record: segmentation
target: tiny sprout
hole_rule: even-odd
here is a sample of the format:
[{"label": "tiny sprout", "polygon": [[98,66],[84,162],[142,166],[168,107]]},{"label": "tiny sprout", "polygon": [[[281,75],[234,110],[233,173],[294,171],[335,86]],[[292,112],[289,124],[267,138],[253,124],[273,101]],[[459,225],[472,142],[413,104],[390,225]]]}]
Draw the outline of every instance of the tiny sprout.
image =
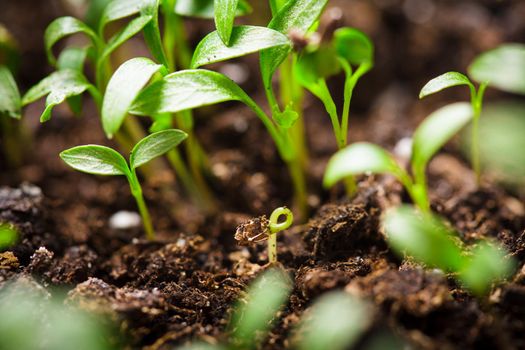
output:
[{"label": "tiny sprout", "polygon": [[131,152],[129,164],[121,154],[110,148],[104,146],[94,145],[78,146],[62,152],[60,156],[64,162],[73,168],[82,172],[98,175],[124,175],[128,180],[132,194],[135,199],[142,218],[147,238],[153,240],[155,235],[150,215],[144,200],[141,186],[136,173],[136,169],[155,158],[159,157],[174,148],[186,138],[187,134],[179,130],[173,129],[162,131],[149,135],[137,143]]},{"label": "tiny sprout", "polygon": [[[240,245],[248,246],[252,244],[262,242],[268,240],[268,253],[269,263],[272,264],[277,262],[277,233],[287,229],[293,224],[293,214],[287,207],[279,207],[272,212],[269,221],[264,215],[250,220],[238,226],[234,237]],[[284,221],[278,222],[282,215],[286,217]]]},{"label": "tiny sprout", "polygon": [[1,251],[10,247],[15,244],[19,236],[19,234],[15,228],[12,225],[4,223],[0,223],[0,251]]},{"label": "tiny sprout", "polygon": [[412,175],[399,165],[392,155],[380,147],[372,144],[363,142],[354,144],[339,151],[329,161],[324,178],[324,187],[331,187],[337,182],[347,177],[362,174],[369,172],[382,174],[387,173],[396,177],[405,187],[414,202],[421,210],[426,212],[430,211],[426,177],[426,166],[439,149],[467,124],[472,119],[473,113],[471,106],[467,103],[456,103],[444,107],[431,114],[417,129],[413,137],[412,156]]}]

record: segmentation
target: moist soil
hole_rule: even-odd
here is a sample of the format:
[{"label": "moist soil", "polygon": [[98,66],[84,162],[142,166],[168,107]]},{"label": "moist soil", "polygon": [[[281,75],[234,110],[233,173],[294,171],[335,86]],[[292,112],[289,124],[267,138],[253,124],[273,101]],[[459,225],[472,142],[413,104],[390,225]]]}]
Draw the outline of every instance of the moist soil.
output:
[{"label": "moist soil", "polygon": [[[124,179],[96,177],[72,171],[63,165],[57,155],[61,151],[76,144],[93,143],[112,145],[105,139],[93,106],[87,100],[82,119],[73,118],[67,109],[57,108],[52,120],[35,131],[33,151],[23,168],[0,173],[0,221],[15,223],[22,237],[11,250],[0,253],[0,289],[10,281],[28,279],[53,291],[58,286],[68,291],[65,303],[103,315],[117,324],[130,349],[169,349],[196,339],[214,344],[227,339],[226,327],[235,301],[243,296],[248,283],[268,267],[265,245],[239,246],[233,237],[237,227],[248,220],[270,213],[275,207],[290,203],[292,189],[287,173],[261,123],[246,109],[234,104],[199,111],[197,133],[209,155],[210,180],[221,210],[204,216],[173,181],[171,173],[158,173],[144,188],[158,234],[157,241],[145,241],[140,226],[124,230],[109,228],[108,221],[115,212],[136,209]],[[356,348],[365,348],[376,335],[389,333],[418,349],[525,349],[525,211],[523,199],[487,179],[478,188],[467,163],[452,143],[429,166],[429,184],[433,210],[447,219],[467,245],[483,239],[497,239],[519,263],[513,276],[493,288],[486,298],[477,299],[460,287],[452,277],[399,258],[390,251],[379,223],[384,210],[410,200],[400,184],[389,176],[366,176],[360,178],[356,197],[348,200],[340,187],[328,193],[320,191],[323,169],[335,146],[327,115],[313,99],[307,96],[305,118],[311,159],[308,169],[310,218],[279,234],[278,254],[280,267],[288,272],[294,281],[294,289],[277,323],[261,347],[265,349],[289,349],[297,321],[319,295],[338,288],[371,301],[374,318]],[[341,1],[348,25],[357,26],[372,34],[377,44],[377,68],[357,91],[349,138],[354,141],[368,140],[398,151],[399,161],[407,163],[397,141],[409,135],[420,120],[443,102],[465,97],[461,91],[425,102],[414,101],[418,89],[427,79],[452,67],[464,68],[474,55],[498,42],[525,39],[525,24],[511,20],[516,12],[525,13],[524,2],[512,1],[496,6],[489,2],[436,2],[438,13],[430,24],[413,23],[403,17],[401,2]],[[251,75],[245,88],[263,99],[252,84],[257,78],[255,57],[239,62]],[[461,22],[459,15],[465,6],[476,12],[483,26]],[[29,127],[38,116],[39,106],[28,110]],[[454,15],[464,30],[448,28]],[[412,83],[399,84],[410,77]],[[355,19],[353,13],[364,13]]]}]

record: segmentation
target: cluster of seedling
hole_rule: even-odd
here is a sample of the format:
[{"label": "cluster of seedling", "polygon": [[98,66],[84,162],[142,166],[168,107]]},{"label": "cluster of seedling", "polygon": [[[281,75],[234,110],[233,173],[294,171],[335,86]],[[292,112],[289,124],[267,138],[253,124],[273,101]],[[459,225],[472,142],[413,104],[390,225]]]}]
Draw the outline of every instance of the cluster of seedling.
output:
[{"label": "cluster of seedling", "polygon": [[[236,0],[181,1],[169,0],[112,0],[102,7],[98,20],[87,24],[73,17],[61,17],[51,23],[45,32],[45,44],[48,60],[57,70],[21,96],[8,68],[0,67],[0,119],[20,117],[22,107],[46,96],[45,109],[41,116],[42,123],[49,120],[56,105],[67,102],[73,111],[79,113],[82,109],[81,95],[87,92],[92,96],[99,111],[104,131],[108,138],[115,138],[121,151],[131,153],[129,164],[117,151],[97,145],[75,147],[61,153],[62,160],[77,170],[100,175],[122,175],[127,178],[141,215],[148,238],[154,239],[154,232],[137,175],[137,168],[164,154],[188,193],[205,210],[214,211],[214,196],[206,184],[207,156],[194,134],[192,109],[228,101],[240,101],[250,108],[265,126],[290,174],[294,186],[296,207],[304,221],[307,211],[307,191],[305,175],[308,157],[304,136],[302,109],[303,89],[308,90],[322,102],[331,121],[339,151],[328,165],[324,183],[328,187],[344,179],[348,196],[355,191],[355,175],[370,172],[392,174],[402,182],[423,218],[432,217],[426,178],[426,165],[439,149],[472,120],[472,162],[479,181],[480,172],[477,123],[481,114],[484,91],[489,85],[511,92],[524,93],[523,82],[515,67],[522,64],[524,49],[522,45],[507,45],[480,56],[469,69],[471,78],[481,83],[478,89],[465,75],[454,72],[447,73],[429,82],[421,92],[421,98],[452,86],[467,85],[471,90],[471,103],[459,103],[447,106],[435,112],[419,127],[414,136],[411,171],[407,172],[389,153],[372,144],[360,143],[347,147],[350,105],[354,89],[360,78],[373,68],[374,47],[367,36],[354,28],[337,28],[337,12],[328,24],[319,20],[329,0],[269,0],[272,18],[268,26],[234,25],[236,16],[251,11],[247,2]],[[259,53],[261,74],[269,108],[269,114],[237,84],[221,73],[200,67],[229,60],[252,53]],[[214,17],[217,30],[204,37],[192,53],[185,38],[182,16]],[[141,31],[153,59],[140,57],[130,59],[114,70],[111,64],[111,54]],[[253,241],[268,240],[270,262],[276,261],[275,233],[292,223],[291,212],[279,209],[259,236],[247,237]],[[489,248],[484,248],[469,260],[452,266],[436,262],[426,255],[419,260],[457,273],[480,260],[480,256],[499,258],[498,253],[488,254]],[[345,77],[343,108],[340,112],[327,86],[327,79],[341,72]],[[67,47],[56,58],[53,48],[62,39],[77,33],[85,34],[90,43],[83,48]],[[384,223],[394,248],[410,247],[409,243],[397,245],[390,215]],[[124,18],[130,20],[107,40],[106,29]],[[425,244],[431,244],[432,235],[420,233],[416,250]],[[149,136],[135,116],[147,117],[151,119]],[[153,169],[142,168],[146,180],[165,163],[155,163]],[[85,62],[92,62],[94,82],[90,82]],[[181,154],[176,146],[185,139],[186,155]],[[280,77],[277,90],[273,78],[278,71]],[[419,217],[405,215],[407,222],[417,221]],[[288,219],[280,225],[277,221],[282,213]],[[404,215],[402,210],[395,215]],[[162,34],[159,17],[163,25]]]}]

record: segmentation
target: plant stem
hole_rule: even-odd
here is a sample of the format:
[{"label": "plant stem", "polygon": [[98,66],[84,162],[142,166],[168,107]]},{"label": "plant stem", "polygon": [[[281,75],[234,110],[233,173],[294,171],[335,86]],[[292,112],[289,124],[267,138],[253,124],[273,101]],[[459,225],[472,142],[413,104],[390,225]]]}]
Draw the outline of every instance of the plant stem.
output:
[{"label": "plant stem", "polygon": [[136,201],[143,223],[147,239],[150,240],[155,240],[155,234],[150,214],[148,209],[145,203],[141,187],[134,168],[129,172],[128,178],[130,185],[131,192]]},{"label": "plant stem", "polygon": [[481,182],[481,175],[480,154],[479,125],[479,121],[482,111],[483,103],[483,99],[485,91],[488,85],[487,83],[482,83],[476,93],[475,87],[472,87],[471,94],[471,102],[474,113],[473,118],[472,130],[472,134],[471,157],[472,167],[475,173],[477,185],[479,186]]},{"label": "plant stem", "polygon": [[[277,262],[277,233],[287,229],[292,225],[293,221],[293,214],[288,208],[284,207],[279,207],[274,210],[271,215],[269,221],[269,225],[270,233],[268,241],[268,255],[269,263],[273,264]],[[286,217],[284,222],[279,222],[279,218],[284,215]]]},{"label": "plant stem", "polygon": [[[344,91],[344,102],[342,115],[341,130],[341,137],[345,146],[347,145],[348,141],[349,119],[349,114],[351,101],[355,87],[360,78],[369,71],[373,66],[369,63],[363,63],[357,69],[354,74],[347,74]],[[345,69],[346,73],[348,71]]]},{"label": "plant stem", "polygon": [[411,169],[413,170],[414,182],[409,184],[410,185],[405,184],[405,187],[408,189],[414,203],[418,206],[420,210],[426,213],[430,213],[430,204],[428,196],[426,175],[424,166],[416,165]]}]

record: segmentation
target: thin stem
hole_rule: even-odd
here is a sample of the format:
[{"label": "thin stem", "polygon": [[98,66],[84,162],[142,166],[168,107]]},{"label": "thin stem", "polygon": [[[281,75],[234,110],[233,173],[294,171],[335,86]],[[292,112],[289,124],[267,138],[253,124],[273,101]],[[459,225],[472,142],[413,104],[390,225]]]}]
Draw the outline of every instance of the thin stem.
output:
[{"label": "thin stem", "polygon": [[405,185],[407,188],[414,202],[419,208],[422,212],[430,212],[430,204],[428,196],[427,186],[427,182],[425,170],[425,166],[417,165],[413,165],[412,171],[413,171],[414,182],[410,186]]},{"label": "thin stem", "polygon": [[326,80],[320,79],[317,85],[317,90],[313,91],[319,99],[323,102],[324,106],[330,117],[332,124],[338,147],[338,149],[343,149],[346,145],[344,138],[342,137],[341,126],[340,124],[336,106],[326,83]]},{"label": "thin stem", "polygon": [[348,136],[349,114],[351,101],[355,87],[360,78],[370,70],[372,66],[370,63],[362,63],[358,68],[353,74],[345,68],[346,76],[345,86],[344,91],[344,102],[342,114],[341,131],[341,137],[345,146],[347,145],[348,141]]},{"label": "thin stem", "polygon": [[482,83],[477,92],[473,86],[471,92],[471,101],[472,107],[474,111],[472,129],[471,161],[473,169],[475,173],[477,185],[479,186],[481,182],[481,175],[480,154],[479,125],[479,121],[482,111],[483,103],[483,99],[485,91],[488,85],[487,83]]},{"label": "thin stem", "polygon": [[136,201],[140,214],[142,218],[144,229],[148,240],[155,240],[155,233],[152,222],[150,214],[143,197],[142,189],[138,180],[135,169],[134,169],[129,172],[128,178],[130,185],[131,192]]},{"label": "thin stem", "polygon": [[[269,263],[273,264],[277,262],[277,233],[287,229],[292,225],[293,221],[293,214],[288,208],[284,207],[279,207],[273,211],[270,217],[269,221],[269,225],[270,233],[268,241],[268,253]],[[285,220],[279,223],[279,220],[281,216],[285,216]]]}]

